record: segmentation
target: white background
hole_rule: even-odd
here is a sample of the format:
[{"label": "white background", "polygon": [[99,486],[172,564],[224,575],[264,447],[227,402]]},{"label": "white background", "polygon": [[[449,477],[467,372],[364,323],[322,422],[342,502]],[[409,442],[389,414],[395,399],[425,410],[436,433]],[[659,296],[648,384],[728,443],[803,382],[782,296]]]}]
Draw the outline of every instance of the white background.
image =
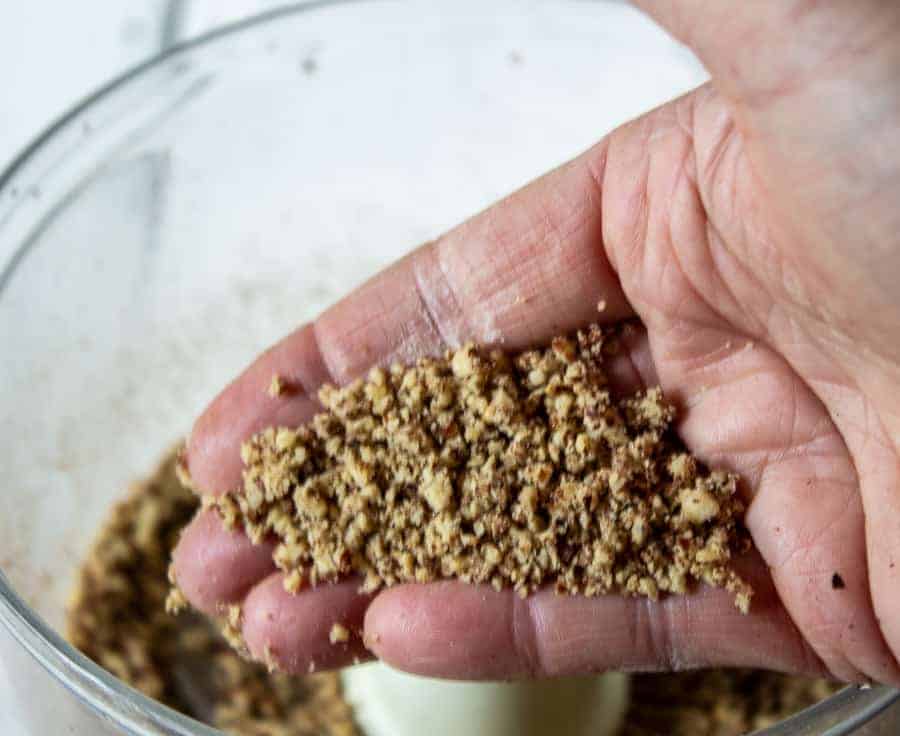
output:
[{"label": "white background", "polygon": [[285,4],[272,0],[87,0],[63,3],[58,0],[32,0],[17,3],[11,0],[0,4],[0,168],[4,168],[21,149],[53,120],[98,86],[168,45],[250,14]]}]

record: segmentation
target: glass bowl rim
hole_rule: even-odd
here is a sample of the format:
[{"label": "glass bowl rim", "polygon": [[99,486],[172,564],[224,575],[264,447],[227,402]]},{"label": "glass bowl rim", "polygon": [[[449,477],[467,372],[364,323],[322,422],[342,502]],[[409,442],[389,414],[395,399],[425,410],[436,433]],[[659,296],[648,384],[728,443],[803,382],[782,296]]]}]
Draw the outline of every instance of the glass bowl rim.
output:
[{"label": "glass bowl rim", "polygon": [[[102,718],[131,734],[171,733],[180,736],[224,736],[221,732],[144,695],[115,677],[72,646],[40,617],[17,593],[0,567],[0,621],[13,639],[46,671],[81,702]],[[85,113],[114,95],[119,90],[177,57],[287,17],[328,7],[361,3],[367,0],[299,0],[222,25],[172,46],[131,67],[85,96],[60,115],[23,147],[0,173],[0,194],[55,137]],[[884,687],[861,689],[852,686],[758,734],[792,734],[796,727],[808,727],[818,718],[855,700],[859,701],[851,716],[824,732],[822,736],[844,736],[866,723],[900,699],[900,692]],[[31,245],[26,241],[12,250],[0,272],[0,297]],[[7,215],[0,207],[0,230],[18,204],[14,202]]]}]

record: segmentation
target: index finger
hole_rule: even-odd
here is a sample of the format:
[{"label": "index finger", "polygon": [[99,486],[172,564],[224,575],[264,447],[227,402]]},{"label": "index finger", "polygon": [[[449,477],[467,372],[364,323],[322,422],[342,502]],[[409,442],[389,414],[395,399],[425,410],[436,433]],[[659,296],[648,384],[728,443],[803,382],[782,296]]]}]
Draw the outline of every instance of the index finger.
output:
[{"label": "index finger", "polygon": [[[606,143],[601,144],[524,188],[433,242],[425,245],[384,271],[321,315],[316,321],[298,329],[260,357],[214,401],[196,423],[188,445],[187,464],[194,483],[203,493],[221,493],[239,486],[241,474],[240,446],[248,437],[267,426],[303,424],[316,410],[315,392],[323,382],[343,384],[377,364],[407,363],[468,341],[516,350],[540,343],[601,317],[610,322],[633,315],[604,251],[602,235],[602,181],[605,168]],[[289,390],[271,398],[265,393],[275,375],[282,379]],[[601,299],[605,308],[600,316],[597,309]]]}]

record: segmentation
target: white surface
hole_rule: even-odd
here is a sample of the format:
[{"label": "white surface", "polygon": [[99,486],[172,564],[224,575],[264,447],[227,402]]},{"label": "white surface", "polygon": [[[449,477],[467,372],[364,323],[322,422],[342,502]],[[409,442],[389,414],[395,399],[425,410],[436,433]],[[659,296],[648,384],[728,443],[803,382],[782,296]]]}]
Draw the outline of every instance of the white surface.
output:
[{"label": "white surface", "polygon": [[141,0],[123,3],[119,0],[86,0],[82,2],[60,2],[56,0],[30,0],[26,2],[3,2],[0,9],[0,167],[4,167],[20,149],[51,121],[91,90],[121,70],[139,61],[159,48],[164,0]]}]

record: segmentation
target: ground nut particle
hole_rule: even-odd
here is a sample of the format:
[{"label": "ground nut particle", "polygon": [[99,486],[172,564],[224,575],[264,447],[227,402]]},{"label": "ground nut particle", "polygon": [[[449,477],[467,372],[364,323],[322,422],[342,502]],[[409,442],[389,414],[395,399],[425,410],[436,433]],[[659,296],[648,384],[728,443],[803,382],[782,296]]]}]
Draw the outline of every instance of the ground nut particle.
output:
[{"label": "ground nut particle", "polygon": [[720,507],[714,496],[701,486],[696,488],[686,489],[682,491],[679,497],[684,518],[691,524],[703,524],[715,518],[719,513]]},{"label": "ground nut particle", "polygon": [[329,639],[332,644],[345,643],[350,639],[349,631],[343,624],[335,622],[332,626],[329,633]]}]

